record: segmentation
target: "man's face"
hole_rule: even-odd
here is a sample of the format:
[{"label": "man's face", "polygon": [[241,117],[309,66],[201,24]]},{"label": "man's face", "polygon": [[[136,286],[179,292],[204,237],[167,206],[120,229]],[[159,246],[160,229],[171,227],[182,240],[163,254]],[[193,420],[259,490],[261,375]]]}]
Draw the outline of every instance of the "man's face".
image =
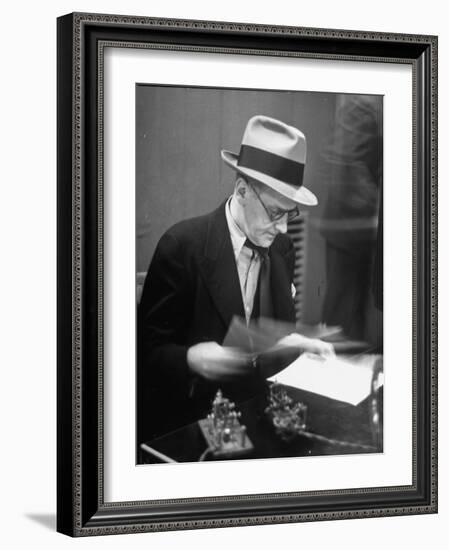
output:
[{"label": "man's face", "polygon": [[246,234],[251,241],[258,246],[269,247],[279,233],[287,233],[288,211],[292,212],[298,207],[296,203],[273,190],[267,186],[254,184],[250,180],[246,180],[246,192],[242,203],[244,215],[245,229]]}]

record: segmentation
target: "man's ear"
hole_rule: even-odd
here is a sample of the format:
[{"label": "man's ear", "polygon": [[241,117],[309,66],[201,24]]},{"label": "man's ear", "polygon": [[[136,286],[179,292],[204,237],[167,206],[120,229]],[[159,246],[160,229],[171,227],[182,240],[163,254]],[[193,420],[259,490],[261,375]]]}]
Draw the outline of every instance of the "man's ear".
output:
[{"label": "man's ear", "polygon": [[239,201],[244,201],[248,193],[248,184],[244,177],[240,175],[238,175],[235,182],[235,193]]}]

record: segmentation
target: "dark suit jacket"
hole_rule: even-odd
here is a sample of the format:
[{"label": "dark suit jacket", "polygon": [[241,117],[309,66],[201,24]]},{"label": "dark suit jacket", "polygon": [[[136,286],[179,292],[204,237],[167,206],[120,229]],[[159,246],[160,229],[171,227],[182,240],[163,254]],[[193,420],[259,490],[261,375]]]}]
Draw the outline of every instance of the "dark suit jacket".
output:
[{"label": "dark suit jacket", "polygon": [[[189,347],[200,342],[215,341],[221,345],[234,315],[244,317],[243,304],[235,259],[225,215],[225,203],[210,214],[183,221],[170,228],[160,239],[147,273],[138,313],[138,437],[142,441],[204,416],[209,411],[214,394],[220,386],[224,395],[238,402],[261,390],[261,379],[255,374],[236,383],[218,385],[195,378],[189,371],[186,356]],[[278,235],[270,248],[272,297],[275,318],[294,323],[295,315],[291,292],[294,264],[294,248],[288,235]]]}]

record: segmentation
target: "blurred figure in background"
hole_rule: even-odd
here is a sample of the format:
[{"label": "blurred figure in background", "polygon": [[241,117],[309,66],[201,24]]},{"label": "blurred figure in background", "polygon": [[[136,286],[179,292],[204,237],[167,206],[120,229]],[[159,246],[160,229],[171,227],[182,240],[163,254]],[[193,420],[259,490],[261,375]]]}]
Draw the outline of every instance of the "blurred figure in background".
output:
[{"label": "blurred figure in background", "polygon": [[327,184],[328,192],[321,225],[321,232],[326,241],[326,260],[327,286],[322,315],[324,324],[341,326],[347,338],[366,341],[379,351],[382,345],[382,250],[381,202],[383,159],[382,141],[382,96],[348,95],[338,95],[334,131],[323,154],[323,168]]}]

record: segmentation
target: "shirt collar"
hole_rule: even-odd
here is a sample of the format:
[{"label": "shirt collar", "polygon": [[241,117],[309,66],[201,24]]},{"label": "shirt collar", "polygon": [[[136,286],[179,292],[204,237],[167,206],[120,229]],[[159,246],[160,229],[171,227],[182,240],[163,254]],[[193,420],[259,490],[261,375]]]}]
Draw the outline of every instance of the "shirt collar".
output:
[{"label": "shirt collar", "polygon": [[236,260],[238,258],[247,238],[243,231],[240,228],[235,221],[231,213],[230,208],[230,204],[232,199],[232,195],[226,203],[225,210],[226,218],[231,239],[233,249]]}]

